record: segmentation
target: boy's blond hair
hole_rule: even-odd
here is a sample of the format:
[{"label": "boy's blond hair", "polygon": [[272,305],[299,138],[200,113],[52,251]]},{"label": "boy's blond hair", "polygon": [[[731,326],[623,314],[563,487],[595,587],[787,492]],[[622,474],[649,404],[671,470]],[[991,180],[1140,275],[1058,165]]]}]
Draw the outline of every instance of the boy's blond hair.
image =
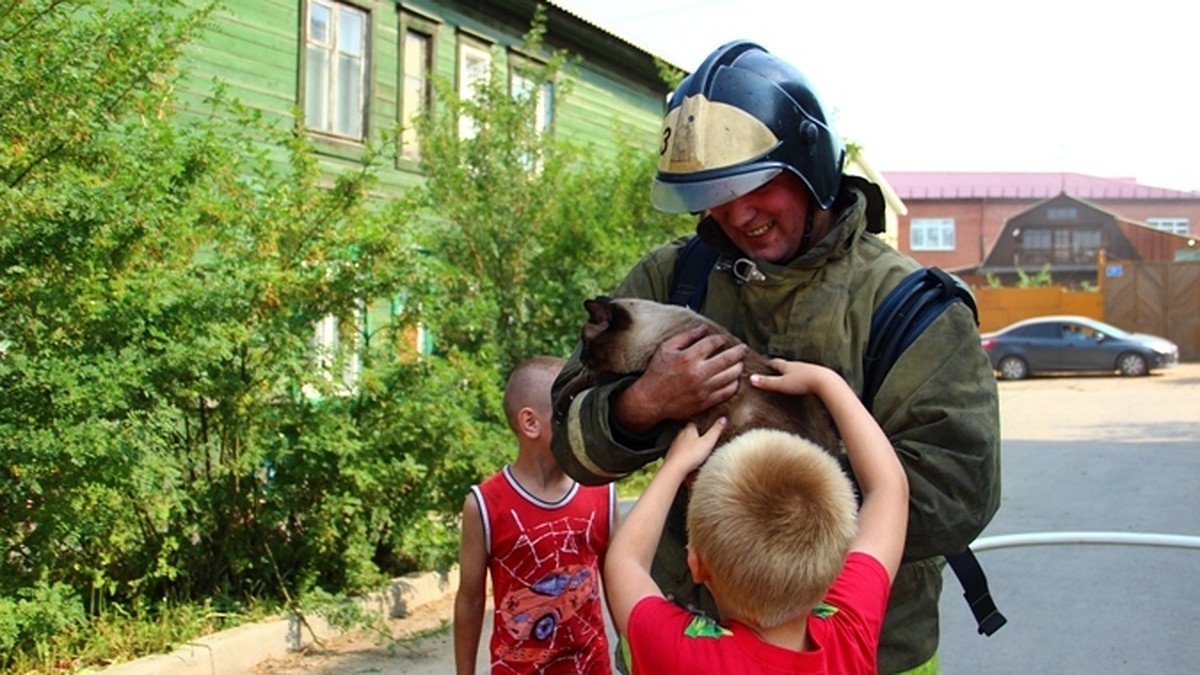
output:
[{"label": "boy's blond hair", "polygon": [[689,543],[708,571],[724,612],[734,619],[748,620],[768,629],[806,614],[819,603],[841,570],[856,533],[857,506],[851,484],[834,458],[811,442],[782,431],[761,429],[744,433],[716,450],[703,466],[693,486],[687,516]]}]

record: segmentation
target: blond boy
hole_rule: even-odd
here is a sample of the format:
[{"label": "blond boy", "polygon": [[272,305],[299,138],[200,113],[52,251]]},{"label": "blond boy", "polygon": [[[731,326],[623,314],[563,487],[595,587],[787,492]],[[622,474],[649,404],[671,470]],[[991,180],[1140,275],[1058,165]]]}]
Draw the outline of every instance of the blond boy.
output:
[{"label": "blond boy", "polygon": [[[742,435],[713,452],[723,421],[701,435],[692,424],[679,433],[663,464],[611,543],[605,566],[606,590],[614,622],[630,644],[633,672],[660,675],[675,673],[875,673],[878,642],[891,585],[901,558],[907,521],[908,481],[889,441],[846,383],[831,370],[810,364],[777,360],[772,363],[781,376],[753,376],[752,385],[793,394],[818,394],[833,415],[863,496],[857,512],[852,487],[835,460],[807,441],[781,432],[761,430]],[[721,623],[678,607],[664,598],[649,572],[668,509],[680,485],[701,465],[688,505],[689,567],[695,580],[709,587],[722,617]]]}]

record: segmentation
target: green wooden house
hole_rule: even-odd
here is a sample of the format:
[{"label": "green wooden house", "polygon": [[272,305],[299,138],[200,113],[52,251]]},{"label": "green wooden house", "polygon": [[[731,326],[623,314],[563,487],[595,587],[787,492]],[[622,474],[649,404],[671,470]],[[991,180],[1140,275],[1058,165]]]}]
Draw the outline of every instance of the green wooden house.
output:
[{"label": "green wooden house", "polygon": [[538,124],[550,132],[605,148],[615,147],[616,135],[649,148],[656,142],[669,89],[659,76],[654,56],[552,3],[527,0],[226,0],[204,38],[189,50],[181,96],[185,106],[198,104],[213,90],[215,77],[222,81],[230,95],[284,125],[293,125],[295,109],[303,111],[307,127],[323,158],[334,165],[360,157],[366,140],[382,130],[405,124],[398,160],[379,176],[385,189],[402,189],[419,179],[418,138],[405,121],[434,102],[433,76],[447,77],[462,96],[495,65],[506,69],[514,93],[529,85],[521,75],[521,65],[546,60],[546,53],[528,53],[522,46],[538,4],[546,11],[545,50],[566,51],[576,64],[559,75],[570,80],[571,94],[550,107],[558,81],[539,93],[542,111]]},{"label": "green wooden house", "polygon": [[[511,92],[528,94],[532,81],[524,76],[529,67],[549,61],[551,53],[566,52],[572,63],[538,94],[537,128],[576,142],[591,144],[600,156],[624,143],[651,150],[656,149],[669,88],[661,79],[655,56],[551,2],[525,0],[223,0],[202,37],[186,49],[178,92],[183,115],[208,113],[205,101],[218,87],[280,128],[291,129],[301,114],[324,167],[333,175],[359,164],[368,143],[385,131],[403,127],[394,162],[378,169],[375,188],[383,196],[398,194],[422,180],[418,138],[409,118],[436,104],[434,79],[450,82],[460,97],[469,98],[474,81],[488,77],[494,67],[506,74]],[[396,311],[397,299],[371,299],[350,323],[330,316],[314,327],[313,346],[319,350],[337,350],[347,339],[360,346],[369,326],[384,325]],[[540,53],[531,53],[524,43],[540,5],[546,20]],[[428,353],[432,343],[421,327],[411,338],[417,351]],[[342,378],[350,385],[357,377],[357,356]],[[277,147],[279,162],[287,161],[285,148]],[[208,0],[184,0],[197,8]]]}]

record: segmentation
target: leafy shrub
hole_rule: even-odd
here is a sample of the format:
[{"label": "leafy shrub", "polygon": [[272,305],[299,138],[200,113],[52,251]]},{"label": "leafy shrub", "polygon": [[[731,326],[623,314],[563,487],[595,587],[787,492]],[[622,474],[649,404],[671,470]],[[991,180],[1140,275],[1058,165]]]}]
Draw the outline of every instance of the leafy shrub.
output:
[{"label": "leafy shrub", "polygon": [[[640,253],[691,224],[651,213],[646,199],[652,163],[649,153],[625,146],[616,161],[597,161],[594,150],[534,132],[530,99],[509,97],[499,71],[474,101],[459,101],[443,87],[444,102],[422,122],[424,186],[396,199],[381,198],[375,175],[397,144],[394,132],[371,139],[360,164],[332,173],[321,164],[301,125],[281,127],[215,92],[209,113],[177,120],[170,86],[179,49],[205,22],[208,10],[190,12],[177,0],[125,3],[33,0],[0,12],[0,320],[0,615],[0,666],[53,663],[54,648],[94,654],[78,645],[83,621],[159,620],[194,602],[240,607],[260,599],[290,603],[365,590],[387,576],[449,564],[455,558],[457,514],[468,486],[506,462],[513,446],[498,405],[504,377],[515,362],[536,354],[565,354],[575,343],[582,299],[609,290]],[[141,649],[155,640],[123,641],[92,631],[114,649]],[[474,116],[479,134],[462,140],[456,123],[461,114]],[[336,325],[334,345],[314,343],[314,325]],[[412,340],[422,329],[434,334],[435,353],[425,354]],[[559,56],[537,77],[553,78]],[[203,631],[214,622],[185,620]]]}]

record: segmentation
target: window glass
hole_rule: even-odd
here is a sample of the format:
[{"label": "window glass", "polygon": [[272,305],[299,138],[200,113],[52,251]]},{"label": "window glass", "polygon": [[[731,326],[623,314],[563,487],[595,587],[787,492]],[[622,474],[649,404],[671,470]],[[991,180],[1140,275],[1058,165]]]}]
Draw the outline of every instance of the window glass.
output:
[{"label": "window glass", "polygon": [[319,129],[330,129],[328,102],[330,95],[330,78],[329,51],[311,44],[306,49],[306,84],[305,111],[306,123],[310,128]]},{"label": "window glass", "polygon": [[955,220],[950,218],[914,218],[910,225],[910,246],[912,250],[932,250],[951,251],[955,249]]},{"label": "window glass", "polygon": [[314,3],[310,6],[309,19],[309,33],[308,38],[310,42],[321,44],[327,44],[329,39],[329,28],[332,13],[330,8],[320,3]]},{"label": "window glass", "polygon": [[334,102],[337,110],[335,131],[342,135],[357,138],[362,138],[362,117],[361,113],[362,89],[362,79],[359,75],[362,71],[361,59],[352,56],[340,55],[339,61],[338,79],[340,86]]},{"label": "window glass", "polygon": [[364,124],[366,85],[367,13],[344,3],[310,0],[308,7],[308,16],[305,55],[305,79],[304,106],[306,122],[310,129],[358,139],[364,137]]},{"label": "window glass", "polygon": [[1159,217],[1157,218],[1148,218],[1147,224],[1158,229],[1183,235],[1190,235],[1190,223],[1188,218],[1184,217]]},{"label": "window glass", "polygon": [[536,131],[543,132],[551,126],[553,91],[553,86],[552,82],[546,82],[535,92],[536,83],[533,78],[522,73],[520,69],[515,69],[512,74],[510,87],[514,97],[521,98],[537,97],[534,104],[533,123]]},{"label": "window glass", "polygon": [[402,59],[402,79],[401,122],[403,126],[401,142],[403,158],[411,160],[419,159],[419,141],[416,130],[412,123],[413,118],[425,110],[428,105],[432,56],[432,38],[428,35],[411,29],[405,31]]},{"label": "window glass", "polygon": [[363,15],[358,12],[343,10],[338,23],[338,48],[340,52],[349,56],[360,57],[364,55],[364,46],[363,42],[364,30]]},{"label": "window glass", "polygon": [[[473,99],[479,86],[487,81],[490,74],[491,62],[491,53],[481,48],[469,43],[464,42],[459,44],[459,62],[458,91],[459,97],[465,100]],[[459,133],[461,138],[473,138],[477,131],[475,121],[464,116],[459,122]]]}]

